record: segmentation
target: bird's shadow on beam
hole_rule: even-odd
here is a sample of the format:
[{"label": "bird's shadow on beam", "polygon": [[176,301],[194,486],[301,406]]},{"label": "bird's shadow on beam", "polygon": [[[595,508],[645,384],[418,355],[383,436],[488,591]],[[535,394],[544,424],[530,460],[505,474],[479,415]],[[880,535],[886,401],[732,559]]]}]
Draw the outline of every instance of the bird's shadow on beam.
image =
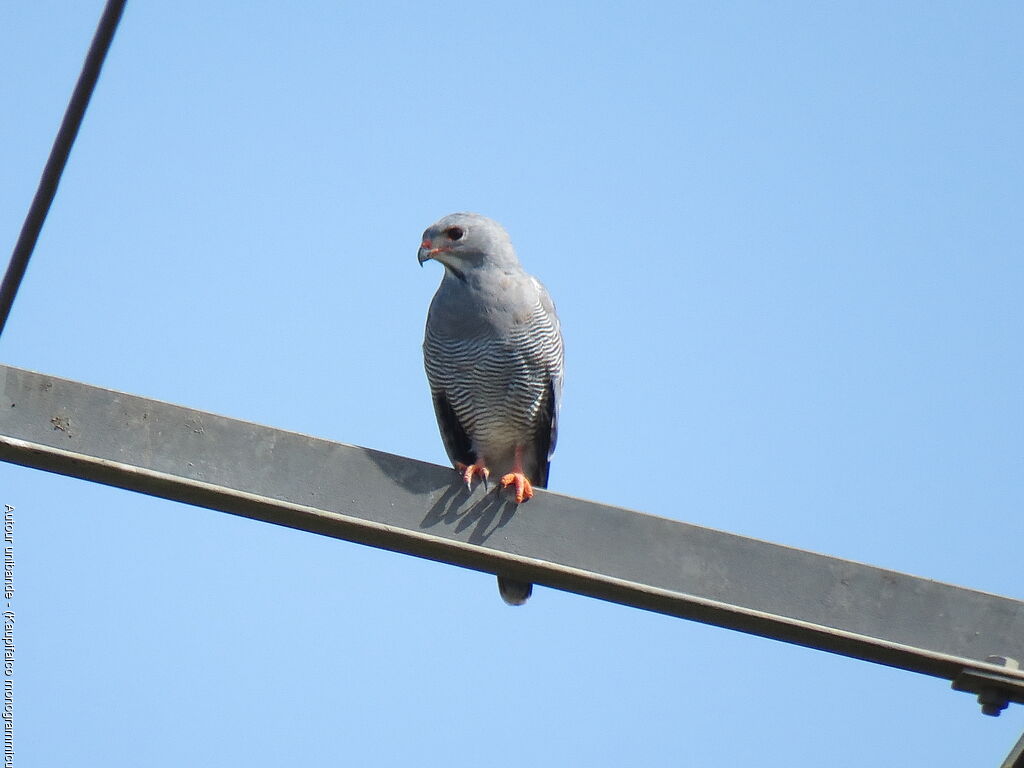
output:
[{"label": "bird's shadow on beam", "polygon": [[432,506],[420,524],[420,528],[430,528],[439,524],[454,526],[455,533],[461,533],[472,526],[468,541],[474,544],[483,544],[496,531],[510,522],[515,513],[517,505],[511,500],[504,497],[499,491],[492,489],[474,503],[469,503],[473,495],[460,479],[455,479],[452,484]]},{"label": "bird's shadow on beam", "polygon": [[448,479],[448,485],[438,500],[433,503],[420,524],[420,528],[426,529],[441,524],[454,528],[454,533],[461,533],[472,526],[468,541],[474,544],[483,544],[495,531],[508,524],[514,516],[517,506],[506,494],[493,487],[476,501],[471,501],[480,492],[472,493],[463,483],[459,474],[450,469],[444,470],[440,467],[369,449],[364,449],[365,454],[383,473],[406,489],[416,494],[431,495],[443,486],[443,479]]}]

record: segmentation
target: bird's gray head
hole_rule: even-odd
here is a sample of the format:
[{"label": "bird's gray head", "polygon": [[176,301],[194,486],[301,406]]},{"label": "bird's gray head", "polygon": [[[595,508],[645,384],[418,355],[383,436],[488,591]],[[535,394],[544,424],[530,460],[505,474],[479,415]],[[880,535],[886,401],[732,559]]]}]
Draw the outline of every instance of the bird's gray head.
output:
[{"label": "bird's gray head", "polygon": [[454,213],[443,218],[425,230],[417,258],[421,266],[425,261],[433,259],[443,264],[447,271],[462,279],[474,269],[488,268],[515,269],[521,268],[508,234],[500,224],[482,215],[473,213]]}]

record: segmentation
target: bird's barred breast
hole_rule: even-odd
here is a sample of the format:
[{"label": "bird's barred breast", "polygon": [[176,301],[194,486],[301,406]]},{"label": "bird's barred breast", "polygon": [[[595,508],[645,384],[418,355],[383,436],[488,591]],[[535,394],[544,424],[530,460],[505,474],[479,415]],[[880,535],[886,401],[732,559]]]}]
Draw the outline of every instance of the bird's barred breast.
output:
[{"label": "bird's barred breast", "polygon": [[562,355],[561,338],[554,320],[538,304],[527,323],[516,325],[504,336],[486,335],[455,339],[440,334],[428,324],[424,344],[426,370],[432,391],[444,393],[474,445],[510,446],[523,443],[532,437],[536,428],[540,408],[552,377],[561,374]]}]

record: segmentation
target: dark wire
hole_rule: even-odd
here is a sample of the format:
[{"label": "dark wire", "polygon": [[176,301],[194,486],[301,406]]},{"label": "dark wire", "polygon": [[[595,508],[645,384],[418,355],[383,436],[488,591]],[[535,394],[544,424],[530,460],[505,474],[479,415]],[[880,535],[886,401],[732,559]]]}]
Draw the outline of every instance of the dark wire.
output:
[{"label": "dark wire", "polygon": [[84,116],[127,0],[108,0],[101,17],[77,82],[43,172],[35,195],[26,217],[0,289],[0,334],[4,329],[15,297],[58,187],[59,182]]}]

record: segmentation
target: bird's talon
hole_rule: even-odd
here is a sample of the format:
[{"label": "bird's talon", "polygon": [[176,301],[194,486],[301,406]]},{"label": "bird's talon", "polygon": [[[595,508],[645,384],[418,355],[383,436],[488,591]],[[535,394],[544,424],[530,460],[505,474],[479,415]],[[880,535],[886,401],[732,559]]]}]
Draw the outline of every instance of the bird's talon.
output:
[{"label": "bird's talon", "polygon": [[458,461],[455,465],[455,468],[462,478],[470,492],[472,492],[472,487],[473,479],[478,476],[480,477],[486,490],[488,483],[489,472],[488,468],[478,461],[471,465],[467,465]]},{"label": "bird's talon", "polygon": [[510,487],[514,487],[514,497],[517,504],[527,501],[533,497],[534,493],[532,485],[526,476],[521,472],[507,474],[502,477],[500,483],[500,488]]}]

